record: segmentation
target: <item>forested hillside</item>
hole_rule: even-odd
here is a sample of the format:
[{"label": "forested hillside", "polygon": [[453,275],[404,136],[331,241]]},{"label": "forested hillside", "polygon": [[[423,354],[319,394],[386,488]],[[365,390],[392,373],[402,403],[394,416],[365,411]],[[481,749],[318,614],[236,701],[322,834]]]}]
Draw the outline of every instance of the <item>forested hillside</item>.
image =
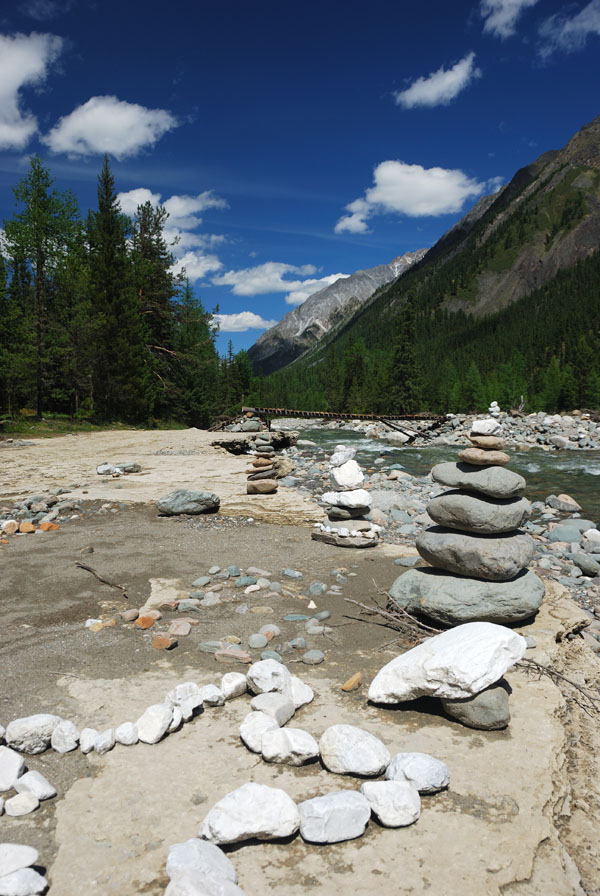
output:
[{"label": "forested hillside", "polygon": [[121,213],[107,157],[98,180],[98,206],[83,221],[72,193],[57,193],[49,170],[34,155],[27,173],[15,189],[17,213],[5,223],[0,258],[0,412],[6,416],[22,411],[63,414],[79,419],[137,422],[152,425],[159,419],[176,420],[203,427],[216,415],[235,411],[248,396],[252,369],[245,351],[220,359],[215,348],[215,325],[185,279],[172,276],[173,259],[163,235],[167,212],[148,203],[139,206],[133,221]]},{"label": "forested hillside", "polygon": [[438,412],[485,409],[491,399],[508,406],[553,410],[600,405],[600,118],[581,130],[562,151],[547,153],[517,174],[474,223],[468,216],[444,236],[420,262],[379,293],[339,331],[331,333],[311,352],[261,384],[261,399],[265,404],[357,412],[396,413],[427,409]]}]

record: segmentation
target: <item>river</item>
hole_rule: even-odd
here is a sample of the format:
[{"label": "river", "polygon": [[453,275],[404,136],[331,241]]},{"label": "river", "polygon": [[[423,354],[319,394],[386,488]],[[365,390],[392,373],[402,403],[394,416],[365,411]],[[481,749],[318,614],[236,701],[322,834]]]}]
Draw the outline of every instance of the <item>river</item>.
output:
[{"label": "river", "polygon": [[[544,500],[551,494],[567,493],[582,506],[582,516],[600,523],[600,451],[558,451],[548,452],[534,448],[528,451],[516,451],[507,449],[511,455],[510,469],[521,474],[527,481],[526,495],[530,501]],[[456,461],[457,446],[407,447],[392,445],[383,440],[367,439],[362,434],[348,430],[315,428],[303,430],[299,438],[314,441],[320,448],[328,453],[332,452],[337,444],[351,444],[357,451],[356,460],[366,469],[372,468],[375,460],[381,456],[385,458],[386,464],[398,464],[411,475],[426,476],[433,465],[443,461]]]}]

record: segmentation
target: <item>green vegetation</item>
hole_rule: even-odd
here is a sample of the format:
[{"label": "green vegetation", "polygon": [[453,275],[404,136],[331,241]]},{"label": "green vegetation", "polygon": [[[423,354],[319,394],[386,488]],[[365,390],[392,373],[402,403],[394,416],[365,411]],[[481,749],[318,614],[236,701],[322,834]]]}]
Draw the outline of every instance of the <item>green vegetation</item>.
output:
[{"label": "green vegetation", "polygon": [[98,205],[83,222],[73,195],[56,191],[49,169],[34,155],[26,175],[14,189],[17,208],[12,219],[4,222],[5,238],[0,255],[0,412],[5,432],[19,431],[40,434],[87,428],[116,421],[156,427],[166,420],[203,427],[216,415],[235,413],[244,402],[250,403],[253,382],[246,352],[220,359],[215,348],[216,328],[210,315],[195,296],[188,281],[170,273],[174,260],[163,234],[168,215],[164,208],[144,203],[131,220],[122,214],[107,157],[98,178]]}]

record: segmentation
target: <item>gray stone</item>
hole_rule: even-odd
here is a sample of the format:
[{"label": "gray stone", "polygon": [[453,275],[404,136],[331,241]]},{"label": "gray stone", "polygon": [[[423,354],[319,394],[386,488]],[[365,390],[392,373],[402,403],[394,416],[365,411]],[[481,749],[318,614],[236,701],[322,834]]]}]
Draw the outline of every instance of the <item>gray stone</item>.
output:
[{"label": "gray stone", "polygon": [[229,859],[221,849],[213,843],[195,838],[191,838],[185,842],[173,844],[169,849],[166,865],[166,870],[169,877],[173,878],[183,872],[192,871],[212,876],[237,883],[237,874],[233,865]]},{"label": "gray stone", "polygon": [[340,774],[354,774],[368,776],[377,776],[383,773],[390,761],[390,754],[386,747],[378,738],[366,731],[355,726],[343,724],[337,724],[326,729],[320,739],[319,747],[323,763],[329,771]]},{"label": "gray stone", "polygon": [[192,584],[192,588],[201,588],[205,586],[210,584],[211,580],[211,576],[199,576]]},{"label": "gray stone", "polygon": [[432,565],[458,574],[491,581],[505,581],[512,578],[530,563],[535,553],[535,543],[531,537],[521,532],[512,535],[496,536],[478,536],[462,533],[439,527],[431,527],[419,535],[416,540],[416,547],[422,557]]},{"label": "gray stone", "polygon": [[418,791],[409,781],[388,781],[367,781],[361,787],[361,791],[368,801],[374,814],[385,827],[404,827],[416,822],[420,816],[421,802]]},{"label": "gray stone", "polygon": [[217,511],[220,506],[220,498],[213,493],[202,491],[195,491],[184,489],[178,489],[159,499],[156,503],[159,514],[164,515],[174,515],[185,514],[194,515]]},{"label": "gray stone", "polygon": [[545,504],[561,512],[572,513],[581,511],[581,506],[572,498],[568,495],[563,494],[558,496],[551,495],[547,498]]},{"label": "gray stone", "polygon": [[36,863],[39,857],[37,849],[26,845],[9,843],[0,843],[0,878],[10,874],[23,868],[29,867]]},{"label": "gray stone", "polygon": [[495,466],[485,467],[479,467],[461,462],[444,462],[434,466],[431,471],[434,481],[449,487],[482,494],[494,498],[510,498],[523,494],[526,487],[526,481],[522,476],[504,468]]},{"label": "gray stone", "polygon": [[422,567],[408,571],[396,579],[389,591],[390,602],[411,614],[422,615],[441,624],[450,626],[475,621],[483,621],[501,624],[510,624],[530,618],[538,611],[545,592],[544,582],[530,570],[524,570],[510,580],[503,582],[480,581],[430,567]]},{"label": "gray stone", "polygon": [[503,499],[493,499],[477,496],[465,491],[450,491],[432,499],[427,506],[427,511],[432,520],[438,524],[450,528],[480,534],[499,534],[509,532],[522,526],[530,518],[531,506],[528,500],[522,497]]},{"label": "gray stone", "polygon": [[305,841],[316,843],[335,843],[355,839],[363,835],[371,814],[371,807],[365,796],[361,793],[346,790],[328,794],[301,802],[298,806],[300,817],[300,834]]},{"label": "gray stone", "polygon": [[547,532],[547,537],[550,542],[558,542],[581,543],[583,540],[583,534],[579,529],[569,523],[571,522],[567,522],[556,526]]},{"label": "gray stone", "polygon": [[23,772],[25,765],[25,760],[20,754],[6,746],[0,746],[0,792],[4,792],[13,788],[16,781]]},{"label": "gray stone", "polygon": [[307,665],[317,665],[323,662],[325,658],[324,652],[316,649],[312,649],[305,652],[302,656],[302,662]]},{"label": "gray stone", "polygon": [[581,571],[584,576],[591,577],[595,577],[600,575],[600,564],[582,550],[575,553],[569,553],[567,556]]},{"label": "gray stone", "polygon": [[29,770],[15,782],[15,789],[20,793],[29,792],[35,795],[39,801],[52,798],[56,795],[57,792],[53,785],[39,772],[35,770]]},{"label": "gray stone", "polygon": [[398,781],[407,781],[415,787],[419,793],[435,793],[447,787],[450,781],[450,773],[447,767],[443,762],[428,754],[416,752],[396,754],[388,766],[385,776],[387,780]]},{"label": "gray stone", "polygon": [[498,730],[506,728],[510,721],[509,698],[509,686],[502,678],[500,681],[470,698],[460,700],[442,699],[442,706],[448,715],[468,727],[483,730]]},{"label": "gray stone", "polygon": [[61,721],[60,716],[45,713],[17,719],[10,722],[6,729],[5,738],[7,745],[21,752],[32,754],[44,752],[49,746],[53,731]]},{"label": "gray stone", "polygon": [[288,837],[296,833],[301,823],[297,807],[290,797],[281,789],[250,782],[228,794],[213,806],[202,824],[200,836],[218,845],[243,841],[249,839],[270,840]]},{"label": "gray stone", "polygon": [[48,887],[48,881],[41,875],[32,868],[26,867],[0,878],[0,896],[35,896],[45,892]]}]

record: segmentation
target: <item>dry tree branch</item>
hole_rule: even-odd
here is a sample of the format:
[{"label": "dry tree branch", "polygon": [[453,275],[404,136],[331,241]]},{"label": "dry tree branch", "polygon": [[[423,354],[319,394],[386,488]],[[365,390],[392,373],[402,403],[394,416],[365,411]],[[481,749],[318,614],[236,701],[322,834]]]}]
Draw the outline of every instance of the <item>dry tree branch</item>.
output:
[{"label": "dry tree branch", "polygon": [[590,710],[600,715],[600,696],[595,696],[591,690],[582,686],[572,679],[560,673],[551,666],[546,666],[532,659],[523,659],[515,664],[515,668],[523,671],[527,675],[537,674],[540,679],[543,675],[549,678],[558,686],[562,683],[567,685],[575,690],[584,699],[582,700],[575,696],[572,697],[575,703],[588,715],[592,716],[593,714]]},{"label": "dry tree branch", "polygon": [[91,567],[87,565],[80,562],[75,562],[76,567],[83,569],[91,573],[102,583],[119,590],[123,593],[123,596],[127,598],[127,591],[126,587],[112,582],[106,579],[100,575]]}]

